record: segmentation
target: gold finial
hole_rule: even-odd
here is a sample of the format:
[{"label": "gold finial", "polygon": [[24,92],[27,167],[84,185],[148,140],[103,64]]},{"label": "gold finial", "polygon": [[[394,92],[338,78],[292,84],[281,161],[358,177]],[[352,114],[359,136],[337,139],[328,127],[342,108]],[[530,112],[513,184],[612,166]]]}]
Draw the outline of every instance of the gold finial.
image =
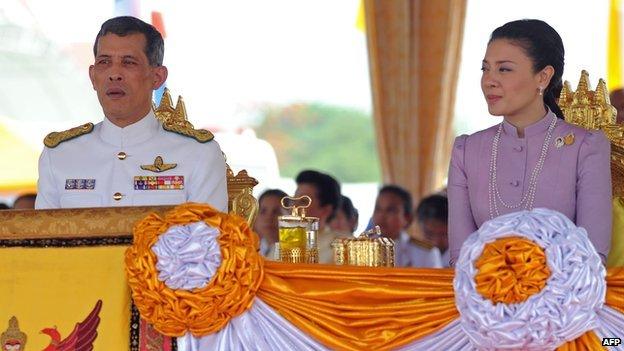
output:
[{"label": "gold finial", "polygon": [[610,101],[605,81],[601,78],[600,78],[596,89],[595,96],[596,102],[602,105],[606,105],[604,104],[610,105]]},{"label": "gold finial", "polygon": [[187,112],[185,106],[184,100],[183,100],[182,96],[178,96],[178,98],[175,109],[175,115],[178,116],[186,121],[188,120],[187,116]]},{"label": "gold finial", "polygon": [[567,81],[565,81],[562,88],[559,98],[558,103],[559,106],[563,106],[567,104],[569,99],[569,97],[571,90],[570,83]]},{"label": "gold finial", "polygon": [[582,70],[581,75],[577,88],[576,92],[582,91],[587,92],[590,90],[589,87],[590,86],[589,81],[589,75],[587,71],[586,70]]},{"label": "gold finial", "polygon": [[19,329],[19,324],[17,319],[14,315],[9,321],[9,326],[7,330],[0,335],[0,347],[2,347],[2,350],[9,349],[5,346],[14,346],[17,342],[21,347],[18,349],[24,351],[27,339],[27,335]]},{"label": "gold finial", "polygon": [[214,137],[212,133],[203,129],[195,129],[193,125],[188,121],[187,114],[184,102],[181,96],[179,96],[175,109],[172,105],[170,91],[166,88],[163,94],[163,96],[159,105],[154,111],[155,117],[163,124],[163,129],[172,132],[182,135],[194,138],[200,143],[204,143],[212,140]]},{"label": "gold finial", "polygon": [[173,116],[175,112],[174,108],[173,108],[171,96],[168,88],[165,88],[164,92],[161,99],[159,106],[156,108],[154,108],[154,112],[157,119],[162,123]]},{"label": "gold finial", "polygon": [[578,87],[575,92],[565,87],[570,85],[567,81],[559,98],[559,106],[563,112],[566,122],[568,122],[588,129],[601,130],[605,133],[611,144],[611,166],[613,193],[614,196],[624,196],[624,126],[616,123],[617,110],[610,104],[609,93],[607,87],[603,79],[599,80],[596,91],[592,91],[589,82],[589,75],[587,71],[583,70],[580,77]]},{"label": "gold finial", "polygon": [[[311,205],[312,201],[310,197],[305,195],[298,197],[294,197],[286,196],[281,199],[281,204],[284,209],[291,209],[291,215],[295,217],[306,217],[306,209]],[[289,205],[286,204],[289,203]]]}]

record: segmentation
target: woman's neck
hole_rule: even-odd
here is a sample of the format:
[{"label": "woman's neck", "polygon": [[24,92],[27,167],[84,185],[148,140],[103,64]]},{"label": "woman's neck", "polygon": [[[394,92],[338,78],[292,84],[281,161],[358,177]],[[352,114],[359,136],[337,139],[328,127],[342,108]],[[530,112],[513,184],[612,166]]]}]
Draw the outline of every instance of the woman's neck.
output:
[{"label": "woman's neck", "polygon": [[517,131],[518,137],[523,138],[524,136],[524,131],[526,127],[531,125],[542,119],[548,112],[548,111],[544,104],[541,102],[538,104],[532,104],[531,106],[527,106],[527,108],[512,115],[504,116],[504,120],[509,123],[515,127]]}]

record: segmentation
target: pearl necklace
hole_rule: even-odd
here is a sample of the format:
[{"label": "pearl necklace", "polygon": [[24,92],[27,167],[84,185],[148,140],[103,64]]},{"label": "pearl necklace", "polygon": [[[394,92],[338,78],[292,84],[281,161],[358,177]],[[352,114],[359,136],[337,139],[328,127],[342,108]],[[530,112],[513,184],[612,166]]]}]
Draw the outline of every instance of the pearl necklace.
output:
[{"label": "pearl necklace", "polygon": [[496,218],[500,215],[498,205],[499,201],[506,209],[514,209],[519,208],[523,205],[526,210],[530,210],[533,208],[537,186],[538,179],[544,164],[548,151],[553,132],[557,122],[557,118],[553,117],[546,134],[539,158],[531,174],[527,191],[522,197],[520,201],[516,204],[510,204],[504,201],[501,196],[497,181],[497,159],[500,139],[503,123],[499,124],[497,132],[493,138],[491,160],[490,159],[489,175],[488,194],[490,219]]}]

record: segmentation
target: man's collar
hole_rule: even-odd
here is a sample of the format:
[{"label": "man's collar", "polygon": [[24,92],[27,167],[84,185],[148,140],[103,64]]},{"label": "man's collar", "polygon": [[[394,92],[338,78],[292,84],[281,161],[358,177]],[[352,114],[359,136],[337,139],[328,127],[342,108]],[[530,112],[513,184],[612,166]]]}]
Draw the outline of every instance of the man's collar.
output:
[{"label": "man's collar", "polygon": [[104,119],[100,131],[100,135],[103,140],[108,143],[123,148],[147,141],[149,139],[157,132],[160,127],[160,125],[151,108],[147,115],[138,121],[130,125],[123,128],[119,127],[114,124],[107,118]]}]

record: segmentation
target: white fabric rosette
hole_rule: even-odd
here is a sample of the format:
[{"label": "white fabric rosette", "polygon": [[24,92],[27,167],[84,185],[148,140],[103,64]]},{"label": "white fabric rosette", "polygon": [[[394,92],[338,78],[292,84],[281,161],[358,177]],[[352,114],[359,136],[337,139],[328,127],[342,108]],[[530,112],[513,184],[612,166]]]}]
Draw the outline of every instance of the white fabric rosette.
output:
[{"label": "white fabric rosette", "polygon": [[[606,295],[605,269],[585,230],[576,226],[565,216],[555,211],[541,208],[530,211],[524,211],[501,216],[485,223],[464,242],[457,264],[454,285],[456,304],[460,317],[461,327],[475,347],[480,350],[520,349],[525,350],[551,350],[599,326],[597,312],[602,309]],[[521,303],[508,304],[494,303],[480,294],[476,289],[475,277],[477,273],[474,262],[482,255],[484,245],[497,239],[512,236],[520,236],[532,241],[544,250],[551,274],[542,290]]]},{"label": "white fabric rosette", "polygon": [[221,264],[221,256],[220,247],[218,242],[219,230],[202,222],[195,222],[190,224],[173,226],[160,236],[157,242],[151,248],[157,258],[156,267],[159,273],[158,279],[164,282],[169,288],[187,290],[205,287],[213,276]]}]

